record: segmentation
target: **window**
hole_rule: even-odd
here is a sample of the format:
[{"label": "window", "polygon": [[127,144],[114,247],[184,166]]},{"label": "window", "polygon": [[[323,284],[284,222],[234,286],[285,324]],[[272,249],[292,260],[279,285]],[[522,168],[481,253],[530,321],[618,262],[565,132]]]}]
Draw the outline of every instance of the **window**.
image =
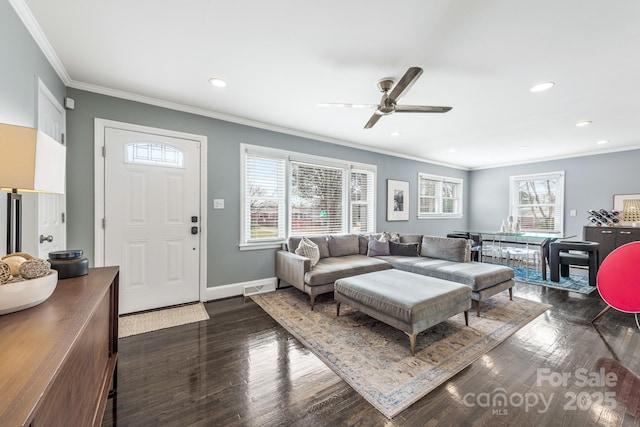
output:
[{"label": "window", "polygon": [[374,173],[370,171],[353,169],[351,172],[350,187],[351,195],[350,199],[351,205],[351,232],[356,233],[366,233],[375,231],[374,213],[375,209],[374,192]]},{"label": "window", "polygon": [[279,239],[283,239],[285,235],[285,159],[271,157],[257,152],[247,156],[244,163],[245,201],[244,219],[245,229],[244,241],[255,241]]},{"label": "window", "polygon": [[521,230],[531,232],[563,233],[564,191],[564,172],[552,172],[539,174],[515,176],[510,177],[510,214],[519,221]]},{"label": "window", "polygon": [[418,206],[418,218],[444,217],[462,217],[462,211],[463,180],[456,178],[452,178],[419,173],[418,178],[419,183]]},{"label": "window", "polygon": [[289,235],[301,235],[375,232],[375,166],[343,162],[335,160],[242,144],[241,149],[243,166],[242,170],[243,202],[241,248],[253,248],[270,247],[285,239]]},{"label": "window", "polygon": [[173,146],[155,143],[140,142],[138,143],[129,143],[126,147],[126,163],[143,164],[149,166],[158,166],[180,168],[184,168],[184,151]]}]

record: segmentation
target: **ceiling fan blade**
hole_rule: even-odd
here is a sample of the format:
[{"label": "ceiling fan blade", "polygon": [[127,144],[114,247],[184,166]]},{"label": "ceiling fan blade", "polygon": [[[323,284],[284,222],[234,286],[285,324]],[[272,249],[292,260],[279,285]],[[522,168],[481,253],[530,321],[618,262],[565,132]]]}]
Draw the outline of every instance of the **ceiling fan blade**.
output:
[{"label": "ceiling fan blade", "polygon": [[364,129],[368,129],[373,127],[382,116],[382,115],[375,113],[374,113],[364,127]]},{"label": "ceiling fan blade", "polygon": [[397,84],[394,87],[388,97],[393,100],[398,101],[415,82],[420,76],[423,72],[422,68],[418,67],[410,67],[407,71]]},{"label": "ceiling fan blade", "polygon": [[375,108],[378,106],[374,104],[359,104],[337,103],[318,103],[317,106],[319,107],[342,108],[349,108],[360,109]]},{"label": "ceiling fan blade", "polygon": [[439,106],[425,106],[403,105],[397,105],[394,112],[414,112],[418,113],[422,112],[429,113],[445,113],[451,110],[453,107]]}]

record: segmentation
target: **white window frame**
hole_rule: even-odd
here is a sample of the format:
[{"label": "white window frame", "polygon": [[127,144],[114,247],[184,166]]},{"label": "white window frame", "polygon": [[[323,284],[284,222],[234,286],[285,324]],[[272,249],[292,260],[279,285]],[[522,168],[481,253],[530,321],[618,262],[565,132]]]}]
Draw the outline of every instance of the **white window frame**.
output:
[{"label": "white window frame", "polygon": [[[464,207],[463,203],[464,199],[464,180],[460,178],[448,177],[419,172],[418,177],[417,212],[418,219],[460,218],[463,218]],[[437,182],[438,186],[436,192],[436,212],[432,213],[420,212],[421,186],[422,179],[426,179]],[[442,212],[443,205],[442,190],[442,184],[446,182],[459,185],[458,212],[450,213],[446,213]]]},{"label": "white window frame", "polygon": [[553,231],[537,229],[522,229],[523,232],[537,232],[553,234],[564,234],[564,181],[565,171],[555,171],[549,172],[512,176],[510,177],[509,194],[509,209],[510,215],[516,219],[518,215],[518,189],[517,182],[528,180],[532,180],[557,179],[557,183],[555,209],[555,228]]},{"label": "white window frame", "polygon": [[[240,185],[241,196],[240,233],[240,250],[251,250],[277,248],[290,236],[292,228],[291,189],[291,162],[305,163],[318,166],[323,166],[343,169],[345,173],[343,181],[343,233],[350,233],[352,228],[351,213],[352,208],[350,183],[352,172],[368,172],[373,174],[372,183],[373,187],[372,194],[373,200],[367,204],[372,208],[369,217],[371,219],[370,232],[375,232],[376,222],[377,166],[373,165],[346,161],[259,146],[242,143],[240,147],[240,172],[241,176]],[[248,155],[262,155],[266,157],[283,159],[285,163],[285,202],[286,216],[285,235],[274,239],[262,239],[258,241],[249,241],[246,237],[247,226],[246,221],[246,186],[245,167]]]}]

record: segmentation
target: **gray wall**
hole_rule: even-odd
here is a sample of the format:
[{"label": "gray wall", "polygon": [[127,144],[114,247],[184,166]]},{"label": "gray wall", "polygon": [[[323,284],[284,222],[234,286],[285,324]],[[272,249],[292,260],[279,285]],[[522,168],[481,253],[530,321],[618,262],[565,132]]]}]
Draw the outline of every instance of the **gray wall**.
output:
[{"label": "gray wall", "polygon": [[[613,209],[613,194],[640,194],[640,181],[637,177],[637,171],[640,164],[640,150],[628,151],[550,161],[482,170],[472,171],[469,178],[470,206],[470,228],[482,231],[498,230],[509,211],[509,176],[516,175],[561,171],[565,171],[565,204],[564,227],[565,234],[577,235],[579,239],[583,239],[583,226],[589,224],[587,218],[589,209]],[[568,213],[573,209],[577,210],[577,217],[571,217]]]},{"label": "gray wall", "polygon": [[[0,0],[0,56],[2,63],[0,70],[0,123],[5,123],[31,127],[36,127],[36,76],[40,78],[62,104],[66,89],[63,83],[59,78],[13,9],[7,1]],[[0,197],[0,254],[4,254],[6,247],[6,196],[1,192]]]},{"label": "gray wall", "polygon": [[[294,151],[302,153],[377,165],[377,230],[443,235],[455,229],[464,229],[468,226],[467,218],[445,220],[441,219],[421,220],[416,219],[417,181],[418,171],[460,178],[467,184],[468,172],[426,163],[399,158],[255,128],[70,88],[67,95],[76,100],[76,109],[67,113],[68,137],[68,191],[67,196],[68,218],[68,243],[70,247],[83,248],[89,259],[93,259],[94,193],[93,189],[94,163],[94,117],[208,136],[208,286],[214,286],[238,283],[275,276],[275,250],[240,251],[238,246],[240,238],[240,144],[245,143]],[[410,182],[411,201],[409,222],[386,222],[386,179],[406,180]],[[212,210],[213,198],[225,199],[225,210]],[[468,191],[465,191],[466,199],[463,204],[468,205]]]}]

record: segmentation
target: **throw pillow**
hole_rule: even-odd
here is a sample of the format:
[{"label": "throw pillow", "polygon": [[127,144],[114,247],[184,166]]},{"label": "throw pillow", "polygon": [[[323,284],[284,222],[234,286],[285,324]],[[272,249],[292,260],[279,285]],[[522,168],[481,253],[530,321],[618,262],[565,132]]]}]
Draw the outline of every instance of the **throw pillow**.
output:
[{"label": "throw pillow", "polygon": [[415,257],[419,256],[418,248],[420,244],[416,243],[397,243],[390,240],[389,245],[390,255],[403,256],[408,256]]},{"label": "throw pillow", "polygon": [[399,233],[395,233],[391,234],[391,233],[385,231],[384,233],[383,231],[383,235],[387,241],[392,242],[400,243],[400,238]]},{"label": "throw pillow", "polygon": [[369,236],[368,251],[367,255],[371,257],[376,256],[386,256],[390,255],[389,247],[389,243],[383,235],[379,241],[373,236]]},{"label": "throw pillow", "polygon": [[368,236],[366,235],[361,234],[358,236],[359,242],[359,254],[362,255],[367,255],[368,249]]},{"label": "throw pillow", "polygon": [[311,262],[311,267],[314,267],[318,262],[320,258],[319,246],[304,236],[300,241],[300,242],[296,250],[295,249],[295,254],[305,257],[309,258]]}]

